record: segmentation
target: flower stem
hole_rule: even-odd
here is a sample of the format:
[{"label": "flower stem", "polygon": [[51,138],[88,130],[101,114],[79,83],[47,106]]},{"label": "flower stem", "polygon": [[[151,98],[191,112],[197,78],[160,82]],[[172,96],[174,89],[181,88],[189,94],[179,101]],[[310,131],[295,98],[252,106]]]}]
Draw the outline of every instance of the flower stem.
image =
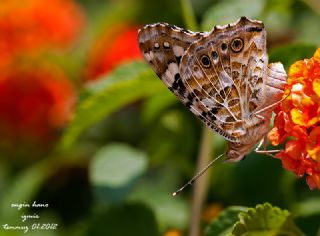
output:
[{"label": "flower stem", "polygon": [[184,21],[186,25],[190,30],[197,31],[199,30],[199,27],[197,23],[196,19],[191,2],[191,0],[180,0]]},{"label": "flower stem", "polygon": [[[195,182],[192,197],[191,223],[190,228],[189,236],[196,236],[200,235],[201,215],[204,201],[207,194],[208,186],[208,182],[210,174],[210,169],[208,169],[206,174],[202,176]],[[213,133],[212,130],[205,126],[204,126],[202,131],[202,135],[197,162],[196,173],[200,172],[203,168],[205,166],[210,162],[211,153],[212,149],[212,137]]]},{"label": "flower stem", "polygon": [[[197,180],[194,185],[192,197],[191,214],[191,220],[189,236],[196,236],[200,235],[201,215],[204,201],[207,194],[208,186],[209,174],[210,170],[208,170],[207,173]],[[196,167],[196,173],[199,173],[210,161],[211,154],[212,148],[212,138],[213,132],[207,126],[203,126],[202,134],[197,162]],[[180,0],[182,9],[182,12],[186,26],[191,30],[195,31],[199,31],[199,26],[197,23],[196,19],[191,2],[191,0]]]}]

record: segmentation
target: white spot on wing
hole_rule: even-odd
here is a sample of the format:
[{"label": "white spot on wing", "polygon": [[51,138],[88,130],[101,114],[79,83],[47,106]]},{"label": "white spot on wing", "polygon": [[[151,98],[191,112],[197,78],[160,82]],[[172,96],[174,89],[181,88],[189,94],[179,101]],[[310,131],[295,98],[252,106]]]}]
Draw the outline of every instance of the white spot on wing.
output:
[{"label": "white spot on wing", "polygon": [[149,53],[151,59],[155,58],[154,57],[154,54],[151,50]]},{"label": "white spot on wing", "polygon": [[200,78],[204,77],[204,76],[201,70],[197,70],[199,71],[194,72],[194,75],[196,78]]},{"label": "white spot on wing", "polygon": [[147,61],[152,61],[154,58],[154,53],[151,51],[147,53],[144,53],[144,56]]},{"label": "white spot on wing", "polygon": [[179,73],[179,69],[177,64],[175,63],[170,63],[168,66],[168,68],[173,76],[178,73]]},{"label": "white spot on wing", "polygon": [[144,53],[144,56],[147,61],[151,61],[151,58],[149,53]]},{"label": "white spot on wing", "polygon": [[169,87],[171,87],[174,81],[174,77],[171,73],[169,69],[167,69],[162,78],[164,83]]},{"label": "white spot on wing", "polygon": [[168,66],[168,67],[163,76],[162,79],[167,86],[170,87],[171,87],[174,81],[174,77],[178,72],[179,74],[179,70],[178,67],[176,63],[170,63]]},{"label": "white spot on wing", "polygon": [[182,56],[184,53],[184,49],[180,46],[173,46],[173,51],[175,56],[178,57]]}]

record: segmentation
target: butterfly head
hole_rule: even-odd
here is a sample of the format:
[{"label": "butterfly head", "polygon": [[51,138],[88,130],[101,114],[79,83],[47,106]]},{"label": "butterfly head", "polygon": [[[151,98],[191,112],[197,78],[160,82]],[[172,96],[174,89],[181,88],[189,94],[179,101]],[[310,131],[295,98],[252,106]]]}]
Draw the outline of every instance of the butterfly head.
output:
[{"label": "butterfly head", "polygon": [[236,162],[240,161],[244,159],[246,154],[250,151],[253,145],[251,144],[244,145],[239,143],[233,142],[228,142],[228,148],[226,152],[226,157],[225,162]]},{"label": "butterfly head", "polygon": [[245,155],[244,155],[239,152],[235,150],[228,150],[226,153],[226,157],[224,161],[225,162],[236,162],[240,161],[245,158]]}]

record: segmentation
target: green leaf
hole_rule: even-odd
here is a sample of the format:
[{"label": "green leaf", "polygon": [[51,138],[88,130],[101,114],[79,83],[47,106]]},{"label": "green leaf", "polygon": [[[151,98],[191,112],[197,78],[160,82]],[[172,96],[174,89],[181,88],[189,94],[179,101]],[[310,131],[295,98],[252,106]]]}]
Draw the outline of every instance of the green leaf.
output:
[{"label": "green leaf", "polygon": [[147,162],[146,155],[142,152],[132,148],[124,144],[109,144],[99,150],[93,158],[90,168],[90,179],[95,185],[117,187],[122,186],[126,184],[134,178],[139,175],[145,171],[147,166]]},{"label": "green leaf", "polygon": [[276,62],[280,61],[284,66],[287,70],[289,68],[291,64],[298,60],[303,60],[303,59],[312,57],[317,47],[315,45],[299,44],[290,44],[292,45],[281,46],[283,47],[272,48],[269,52],[269,62]]},{"label": "green leaf", "polygon": [[145,123],[150,123],[160,117],[163,113],[165,109],[174,104],[178,102],[177,98],[168,90],[164,90],[163,92],[159,93],[158,94],[147,99],[144,104],[142,108],[142,118]]},{"label": "green leaf", "polygon": [[319,220],[320,218],[320,214],[313,214],[315,215],[302,216],[294,218],[297,225],[305,234],[306,235],[314,235],[319,236],[320,230]]},{"label": "green leaf", "polygon": [[318,193],[318,197],[317,197],[311,193],[312,197],[308,198],[305,197],[303,201],[298,201],[294,203],[293,207],[293,211],[296,216],[295,221],[297,224],[303,231],[307,235],[319,235],[320,231],[319,218],[320,220],[320,200],[319,195]]},{"label": "green leaf", "polygon": [[157,228],[157,224],[153,212],[149,208],[141,204],[134,203],[136,204],[127,204],[119,206],[114,206],[105,212],[97,216],[93,221],[85,235],[91,236],[92,235],[125,236],[123,235],[156,236],[160,236],[159,232]]},{"label": "green leaf", "polygon": [[257,19],[260,15],[264,7],[264,0],[245,0],[241,1],[231,0],[223,1],[221,3],[215,4],[205,13],[203,22],[202,23],[202,29],[206,31],[210,31],[214,25],[222,25],[234,22],[242,16],[245,16],[253,19]]},{"label": "green leaf", "polygon": [[188,226],[189,220],[188,216],[189,214],[189,203],[185,199],[181,199],[177,200],[173,198],[170,191],[165,191],[161,189],[152,188],[148,186],[144,188],[141,186],[129,197],[129,201],[135,202],[138,201],[144,202],[146,204],[153,210],[158,222],[160,227],[165,230],[169,227],[178,228],[184,228]]},{"label": "green leaf", "polygon": [[189,224],[189,220],[190,204],[188,200],[182,196],[179,196],[179,200],[172,197],[172,193],[178,186],[180,176],[177,170],[173,165],[168,164],[164,167],[158,167],[148,171],[148,174],[144,175],[132,192],[131,192],[126,200],[128,202],[142,202],[149,206],[153,211],[157,220],[160,229],[164,231],[170,228],[178,228],[180,229],[187,228]]},{"label": "green leaf", "polygon": [[259,19],[260,20],[264,22],[268,35],[272,37],[277,37],[288,34],[288,28],[289,28],[292,17],[292,8],[293,0],[281,0],[283,1],[275,0],[269,0],[264,2],[267,4],[265,5],[263,13]]},{"label": "green leaf", "polygon": [[300,42],[303,42],[311,44],[315,44],[320,47],[320,36],[318,32],[320,20],[320,15],[315,13],[315,12],[309,10],[300,13],[299,17],[296,18],[294,30],[299,33],[296,36],[296,40]]},{"label": "green leaf", "polygon": [[306,199],[303,201],[295,203],[295,208],[294,206],[295,211],[294,211],[296,215],[302,216],[306,216],[311,215],[320,214],[320,198],[313,197],[313,198]]},{"label": "green leaf", "polygon": [[222,212],[219,215],[219,216],[210,223],[205,230],[205,236],[224,236],[231,232],[232,228],[232,227],[239,219],[239,214],[242,212],[246,211],[248,209],[245,207],[233,206],[227,208]]},{"label": "green leaf", "polygon": [[159,82],[154,73],[146,63],[138,61],[127,64],[120,67],[101,81],[96,84],[91,86],[87,91],[84,91],[85,95],[83,100],[78,105],[73,119],[66,130],[60,142],[59,148],[64,150],[70,147],[83,132],[94,124],[122,107],[140,99],[150,96],[166,88]]},{"label": "green leaf", "polygon": [[251,236],[273,236],[277,235],[288,236],[300,236],[304,235],[297,227],[294,222],[290,213],[286,210],[282,210],[277,207],[273,207],[270,203],[266,203],[261,205],[257,205],[255,208],[251,208],[246,212],[240,214],[240,220],[235,225],[232,232],[229,236],[244,236],[242,235]]},{"label": "green leaf", "polygon": [[97,196],[101,198],[103,202],[114,201],[118,201],[122,200],[138,177],[147,169],[147,159],[146,154],[142,152],[124,144],[114,144],[110,144],[100,149],[93,158],[90,167],[90,181],[95,187]]}]

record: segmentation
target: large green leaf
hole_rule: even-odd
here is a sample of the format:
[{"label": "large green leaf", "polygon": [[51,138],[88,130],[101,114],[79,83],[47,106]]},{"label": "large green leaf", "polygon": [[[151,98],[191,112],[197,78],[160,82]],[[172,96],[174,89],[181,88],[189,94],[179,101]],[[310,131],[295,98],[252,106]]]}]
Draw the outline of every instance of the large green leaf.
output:
[{"label": "large green leaf", "polygon": [[214,25],[222,25],[230,23],[235,21],[241,17],[241,16],[245,16],[253,19],[257,19],[260,15],[264,7],[264,0],[245,0],[241,1],[231,0],[226,0],[228,1],[223,1],[217,4],[215,4],[205,13],[203,22],[202,23],[202,29],[208,31],[212,29]]},{"label": "large green leaf", "polygon": [[168,164],[164,167],[159,167],[149,170],[137,184],[134,189],[129,195],[127,199],[128,202],[142,202],[149,206],[153,211],[157,220],[160,230],[166,230],[169,228],[177,228],[182,229],[187,228],[190,222],[189,221],[190,203],[183,195],[176,199],[172,197],[172,193],[177,187],[179,183],[179,178],[180,176],[175,166]]},{"label": "large green leaf", "polygon": [[291,18],[291,7],[292,0],[283,0],[285,1],[271,0],[266,1],[264,0],[245,0],[241,1],[233,0],[227,0],[225,1],[220,1],[216,4],[214,4],[206,11],[202,25],[202,29],[207,31],[212,29],[213,25],[223,25],[234,22],[240,18],[241,16],[245,16],[249,18],[258,20],[263,21],[266,26],[267,31],[272,35],[278,36],[280,34],[286,34],[286,30],[289,25]]},{"label": "large green leaf", "polygon": [[222,211],[219,215],[219,216],[210,223],[205,230],[205,236],[224,236],[231,232],[232,228],[232,227],[239,219],[239,214],[247,210],[247,208],[243,207],[234,206],[226,208],[223,212]]},{"label": "large green leaf", "polygon": [[251,236],[273,236],[277,235],[288,236],[300,236],[304,235],[297,227],[294,222],[291,214],[286,210],[281,210],[280,208],[271,206],[272,205],[268,203],[264,203],[266,204],[258,205],[254,208],[251,208],[246,212],[240,214],[240,220],[235,225],[232,232],[229,236],[244,236],[242,235]]},{"label": "large green leaf", "polygon": [[122,200],[126,195],[135,181],[147,168],[147,161],[146,154],[142,152],[124,144],[115,144],[110,144],[100,149],[93,158],[90,167],[90,180],[95,189],[98,198],[103,202],[113,202]]},{"label": "large green leaf", "polygon": [[262,21],[265,25],[268,34],[270,38],[285,37],[288,33],[292,17],[292,8],[293,0],[281,0],[283,1],[275,0],[268,0],[266,1],[265,2],[265,6],[263,12],[259,18],[257,19]]},{"label": "large green leaf", "polygon": [[[296,18],[295,24],[295,28],[294,28],[297,33],[296,37],[297,41],[306,43],[315,44],[320,47],[320,42],[319,27],[318,27],[320,23],[320,15],[310,10],[304,11],[301,9],[299,9],[299,17]],[[314,1],[317,4],[318,1]],[[311,3],[312,1],[307,1]]]},{"label": "large green leaf", "polygon": [[127,64],[120,67],[111,74],[93,86],[89,87],[87,91],[84,91],[85,97],[78,105],[73,119],[66,130],[59,145],[60,149],[66,149],[70,147],[83,132],[94,124],[118,109],[126,105],[138,100],[154,94],[165,88],[158,80],[150,68],[143,62],[138,61]]},{"label": "large green leaf", "polygon": [[147,163],[146,156],[143,152],[139,151],[128,146],[124,144],[110,144],[107,146],[102,148],[97,152],[92,161],[90,168],[90,178],[92,182],[96,185],[116,187],[124,185],[128,182],[133,178],[142,173],[146,168]]}]

